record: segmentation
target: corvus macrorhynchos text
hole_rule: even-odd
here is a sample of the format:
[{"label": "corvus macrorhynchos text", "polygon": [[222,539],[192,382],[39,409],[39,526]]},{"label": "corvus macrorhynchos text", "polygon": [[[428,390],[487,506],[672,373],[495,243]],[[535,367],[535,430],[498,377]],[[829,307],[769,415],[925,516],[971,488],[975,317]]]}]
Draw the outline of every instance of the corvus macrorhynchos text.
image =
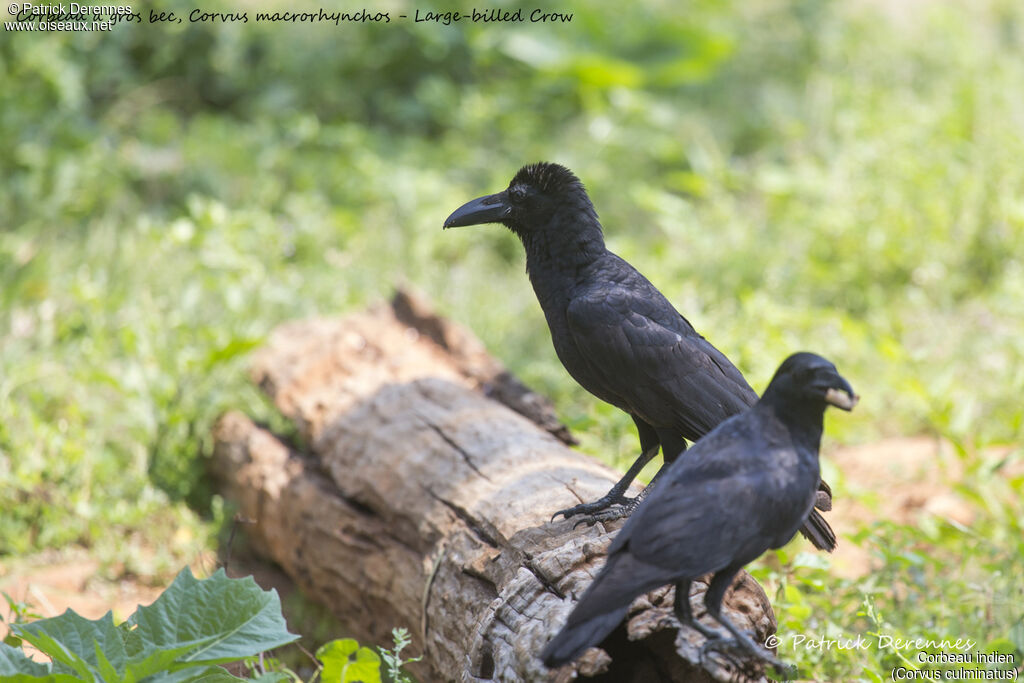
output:
[{"label": "corvus macrorhynchos text", "polygon": [[[526,269],[548,323],[556,353],[571,376],[592,394],[630,414],[638,429],[642,453],[625,475],[602,499],[557,512],[567,517],[587,513],[589,522],[625,516],[654,485],[660,474],[686,447],[686,440],[696,441],[722,421],[752,405],[758,397],[735,366],[700,334],[643,275],[622,259],[606,249],[599,219],[582,184],[572,172],[557,164],[541,163],[522,167],[505,191],[473,200],[456,210],[444,223],[444,228],[488,223],[502,223],[519,236],[526,250]],[[637,474],[657,453],[660,445],[666,463],[637,500],[623,495]],[[801,532],[819,549],[834,550],[836,537],[823,517],[815,511]],[[828,488],[823,482],[818,507],[827,511],[831,504]]]},{"label": "corvus macrorhynchos text", "polygon": [[[760,400],[746,412],[728,419],[696,443],[687,455],[672,464],[655,489],[642,502],[611,543],[606,564],[579,601],[560,633],[546,646],[540,658],[551,668],[572,660],[601,641],[621,622],[634,598],[667,583],[675,584],[675,613],[680,622],[699,630],[708,640],[701,652],[724,647],[739,648],[781,669],[780,663],[754,644],[719,612],[724,595],[738,571],[769,548],[779,548],[792,538],[813,509],[820,475],[818,453],[827,403],[850,411],[858,400],[850,386],[831,363],[813,353],[796,353],[782,363]],[[715,572],[705,596],[706,611],[731,634],[731,638],[692,619],[688,591],[691,581],[710,572]]]}]

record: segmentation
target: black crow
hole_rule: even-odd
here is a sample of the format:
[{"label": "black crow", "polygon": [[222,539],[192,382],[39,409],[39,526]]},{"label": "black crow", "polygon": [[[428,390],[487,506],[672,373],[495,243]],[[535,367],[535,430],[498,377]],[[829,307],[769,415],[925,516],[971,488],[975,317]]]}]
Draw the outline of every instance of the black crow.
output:
[{"label": "black crow", "polygon": [[[728,648],[746,652],[781,669],[781,664],[720,614],[723,596],[739,570],[768,549],[784,546],[795,534],[813,510],[820,476],[818,453],[827,403],[851,411],[858,399],[848,382],[839,375],[833,364],[816,354],[796,353],[782,363],[760,400],[752,408],[721,423],[670,466],[656,488],[642,502],[610,544],[607,562],[579,601],[564,627],[540,654],[546,666],[555,667],[571,661],[592,646],[599,644],[622,620],[635,597],[666,584],[675,584],[675,614],[680,622],[698,630],[708,639],[700,652]],[[692,579],[714,572],[704,599],[707,612],[730,633],[731,638],[695,620],[690,611],[689,590]]]},{"label": "black crow", "polygon": [[[605,248],[601,224],[581,181],[567,168],[550,162],[523,166],[505,191],[476,199],[455,210],[444,223],[444,228],[489,223],[502,223],[519,236],[526,250],[526,269],[546,318],[557,355],[571,376],[589,392],[628,413],[637,425],[642,453],[622,478],[603,498],[554,513],[570,517],[581,513],[589,523],[628,515],[653,486],[667,465],[686,448],[686,440],[696,441],[725,419],[748,408],[758,397],[730,360],[703,338],[657,289],[631,265]],[[814,512],[802,532],[818,549],[833,550],[836,536],[820,513]],[[657,454],[660,446],[665,463],[645,490],[635,499],[623,495],[642,468]],[[823,484],[818,507],[826,511],[832,505],[827,486]]]}]

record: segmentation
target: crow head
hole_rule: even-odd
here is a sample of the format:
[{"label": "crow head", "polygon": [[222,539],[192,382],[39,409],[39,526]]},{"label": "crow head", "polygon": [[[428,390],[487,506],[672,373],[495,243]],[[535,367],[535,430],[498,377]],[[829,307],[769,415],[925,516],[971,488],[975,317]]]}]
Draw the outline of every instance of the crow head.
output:
[{"label": "crow head", "polygon": [[818,355],[806,352],[799,352],[788,357],[777,370],[764,394],[763,399],[792,410],[803,408],[814,412],[823,411],[827,405],[833,405],[847,411],[851,411],[859,399],[848,382],[840,375],[832,363]]},{"label": "crow head", "polygon": [[546,243],[557,235],[576,238],[600,236],[600,225],[595,211],[580,180],[568,169],[558,164],[542,162],[522,167],[504,191],[472,200],[459,208],[448,217],[444,224],[444,228],[493,223],[501,223],[518,235],[528,244],[539,238]]}]

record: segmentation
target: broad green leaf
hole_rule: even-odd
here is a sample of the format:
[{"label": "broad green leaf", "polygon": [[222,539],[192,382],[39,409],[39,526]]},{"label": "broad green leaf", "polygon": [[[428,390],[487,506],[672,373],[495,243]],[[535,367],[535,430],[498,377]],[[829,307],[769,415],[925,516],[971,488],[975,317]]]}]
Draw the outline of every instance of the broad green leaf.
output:
[{"label": "broad green leaf", "polygon": [[12,625],[12,630],[54,660],[56,671],[61,672],[61,665],[87,679],[97,676],[105,680],[119,676],[124,670],[126,658],[122,636],[114,625],[111,612],[96,620],[88,620],[69,609],[59,616],[24,624]]},{"label": "broad green leaf", "polygon": [[97,641],[94,645],[101,680],[106,681],[114,681],[123,678],[114,666],[109,660]]},{"label": "broad green leaf", "polygon": [[195,667],[172,673],[165,673],[148,679],[146,683],[239,683],[246,680],[234,676],[220,666],[205,666],[201,667]]},{"label": "broad green leaf", "polygon": [[222,569],[206,580],[196,580],[187,566],[179,574],[171,585],[152,605],[140,607],[127,623],[132,627],[129,649],[133,659],[144,653],[148,656],[161,649],[176,648],[185,643],[197,644],[192,650],[178,659],[179,664],[222,663],[236,660],[295,641],[299,637],[288,632],[281,611],[280,601],[276,592],[261,590],[252,578],[230,579]]},{"label": "broad green leaf", "polygon": [[126,681],[138,681],[142,679],[162,672],[166,672],[175,665],[177,659],[189,651],[200,648],[213,641],[215,637],[211,637],[177,645],[172,648],[162,648],[154,650],[149,650],[149,654],[142,653],[138,655],[142,659],[134,658],[130,659],[126,667],[125,676]]},{"label": "broad green leaf", "polygon": [[26,656],[20,648],[14,648],[0,643],[0,680],[4,683],[81,683],[81,678],[69,674],[59,673],[51,673],[51,664],[36,662]]},{"label": "broad green leaf", "polygon": [[190,677],[183,679],[183,683],[240,683],[248,679],[238,678],[219,666],[212,666],[199,671],[191,670]]},{"label": "broad green leaf", "polygon": [[277,672],[268,673],[254,678],[238,678],[219,666],[213,666],[195,667],[171,673],[163,673],[146,679],[145,683],[238,683],[242,681],[249,681],[261,683],[279,683],[290,680],[286,674]]},{"label": "broad green leaf", "polygon": [[36,662],[31,659],[19,648],[0,643],[0,676],[4,681],[9,677],[19,674],[27,676],[46,676],[51,671],[51,666],[45,663]]},{"label": "broad green leaf", "polygon": [[325,666],[320,676],[324,683],[381,683],[380,667],[381,661],[379,655],[367,648],[359,646],[355,639],[338,639],[325,644],[317,650],[316,655]]},{"label": "broad green leaf", "polygon": [[29,674],[19,673],[20,674],[4,675],[0,679],[5,683],[82,683],[83,678],[69,674],[49,674],[41,676],[34,676]]},{"label": "broad green leaf", "polygon": [[71,673],[77,674],[76,679],[90,682],[95,680],[94,672],[86,661],[76,654],[65,649],[62,644],[44,632],[30,635],[23,635],[24,639],[49,656],[53,659],[53,666],[57,673],[67,675]]},{"label": "broad green leaf", "polygon": [[[110,612],[99,620],[89,621],[69,610],[59,617],[12,626],[16,633],[53,659],[57,673],[76,673],[79,680],[122,681],[132,683],[146,679],[167,683],[206,679],[215,674],[219,680],[238,680],[219,667],[210,664],[237,660],[292,641],[297,637],[287,632],[276,592],[261,590],[252,579],[229,579],[222,571],[203,581],[196,580],[187,567],[153,605],[140,608],[127,622],[115,628]],[[39,669],[11,652],[21,652],[4,645],[11,666],[31,667],[31,672],[48,673],[50,668]]]}]

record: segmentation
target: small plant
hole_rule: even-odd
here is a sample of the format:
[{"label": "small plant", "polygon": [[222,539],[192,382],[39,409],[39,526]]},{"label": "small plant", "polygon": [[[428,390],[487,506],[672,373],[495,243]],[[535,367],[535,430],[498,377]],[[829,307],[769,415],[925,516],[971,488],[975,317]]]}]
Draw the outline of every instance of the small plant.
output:
[{"label": "small plant", "polygon": [[402,669],[407,664],[420,661],[422,656],[409,659],[403,659],[401,653],[412,641],[406,628],[393,628],[392,633],[394,645],[392,649],[379,648],[381,656],[387,667],[387,675],[391,683],[413,683],[411,679]]},{"label": "small plant", "polygon": [[380,658],[377,654],[368,648],[360,646],[356,639],[346,638],[331,641],[318,648],[316,656],[324,664],[319,676],[324,683],[381,683]]},{"label": "small plant", "polygon": [[[324,664],[319,676],[324,683],[414,683],[413,679],[403,671],[404,665],[421,660],[421,657],[403,659],[401,653],[412,641],[406,628],[393,628],[392,635],[394,644],[391,649],[379,647],[379,655],[369,648],[360,646],[356,640],[351,638],[339,639],[326,643],[317,650],[316,656]],[[386,668],[385,677],[381,677],[382,660]]]},{"label": "small plant", "polygon": [[[41,616],[33,611],[28,603],[21,601],[17,601],[5,592],[0,592],[6,601],[8,606],[9,619],[11,624],[21,624],[33,620],[41,618]],[[12,647],[20,647],[22,643],[22,639],[17,636],[12,629],[5,637],[2,642]],[[5,621],[0,615],[0,622]]]},{"label": "small plant", "polygon": [[[10,624],[12,634],[51,658],[53,662],[37,663],[8,641],[0,644],[0,677],[3,681],[68,683],[72,681],[132,683],[146,679],[178,683],[228,683],[245,680],[232,675],[218,665],[241,660],[296,640],[298,636],[287,632],[276,591],[262,591],[251,577],[231,580],[222,569],[206,580],[196,580],[187,566],[153,604],[140,607],[127,621],[115,626],[111,612],[96,620],[88,620],[69,609],[58,617],[25,623],[18,618],[30,615],[20,603],[14,611],[15,621]],[[288,680],[285,673],[271,673],[258,677],[262,683]]]},{"label": "small plant", "polygon": [[[124,622],[115,626],[110,612],[96,620],[88,620],[69,609],[58,617],[40,620],[27,603],[20,602],[3,593],[8,605],[10,633],[0,644],[0,680],[13,683],[44,681],[48,683],[135,683],[145,681],[168,683],[230,683],[249,680],[265,683],[301,683],[299,676],[275,659],[263,656],[264,652],[299,639],[287,630],[276,591],[262,591],[251,578],[230,579],[222,569],[206,580],[196,580],[187,566],[152,605],[142,606]],[[402,652],[412,641],[406,628],[394,628],[392,649],[378,648],[380,654],[350,638],[334,640],[317,649],[316,656],[322,665],[318,677],[325,683],[416,683],[402,668],[422,658],[403,659]],[[219,665],[243,660],[250,675],[244,679],[233,675]],[[21,650],[25,642],[51,658],[52,662],[35,662]]]}]

